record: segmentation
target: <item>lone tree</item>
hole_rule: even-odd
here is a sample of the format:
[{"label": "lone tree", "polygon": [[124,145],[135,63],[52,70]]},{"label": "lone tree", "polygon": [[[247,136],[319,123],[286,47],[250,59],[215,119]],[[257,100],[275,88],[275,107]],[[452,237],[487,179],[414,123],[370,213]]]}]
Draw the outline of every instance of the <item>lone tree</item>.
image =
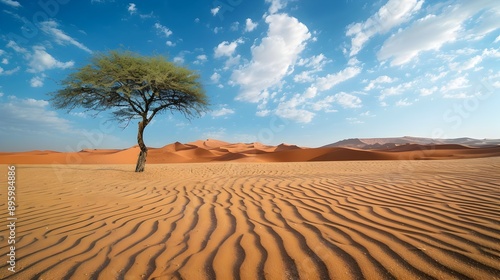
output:
[{"label": "lone tree", "polygon": [[140,149],[135,172],[144,172],[148,149],[143,140],[143,134],[146,127],[156,115],[169,111],[179,111],[187,118],[198,116],[207,109],[208,101],[197,74],[190,70],[176,65],[159,56],[155,57],[145,57],[129,52],[112,51],[106,54],[101,53],[93,56],[90,64],[79,69],[62,81],[63,89],[52,93],[52,103],[55,108],[72,110],[78,107],[84,108],[88,111],[94,111],[96,115],[104,111],[110,110],[114,120],[124,123],[126,128],[132,119],[139,119],[137,140]]}]

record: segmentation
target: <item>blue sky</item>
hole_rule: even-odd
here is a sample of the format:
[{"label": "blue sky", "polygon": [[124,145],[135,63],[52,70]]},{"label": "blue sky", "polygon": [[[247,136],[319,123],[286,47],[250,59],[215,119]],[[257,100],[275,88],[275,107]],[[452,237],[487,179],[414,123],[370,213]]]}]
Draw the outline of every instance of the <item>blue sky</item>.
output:
[{"label": "blue sky", "polygon": [[199,139],[214,138],[232,142],[262,142],[268,144],[290,143],[312,147],[322,146],[345,138],[366,137],[418,136],[436,138],[472,137],[477,138],[500,138],[500,20],[500,3],[496,0],[459,1],[402,0],[376,1],[348,0],[331,1],[275,0],[158,1],[64,0],[31,1],[0,0],[0,151],[42,150],[75,151],[88,148],[126,148],[136,144],[136,122],[123,130],[104,113],[95,118],[76,110],[69,113],[51,108],[48,94],[59,89],[58,83],[74,70],[88,63],[92,54],[116,49],[133,51],[143,55],[163,55],[178,64],[199,72],[212,104],[211,111],[200,118],[189,121],[174,112],[161,115],[146,128],[145,139],[147,146],[159,147],[175,141],[188,142]]}]

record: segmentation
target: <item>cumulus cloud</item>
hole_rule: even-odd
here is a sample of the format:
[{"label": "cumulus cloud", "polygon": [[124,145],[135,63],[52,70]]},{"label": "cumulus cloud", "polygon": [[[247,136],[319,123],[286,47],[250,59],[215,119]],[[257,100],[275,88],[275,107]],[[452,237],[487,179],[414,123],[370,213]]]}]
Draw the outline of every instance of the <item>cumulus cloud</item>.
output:
[{"label": "cumulus cloud", "polygon": [[415,82],[413,81],[409,82],[408,82],[400,84],[396,86],[391,87],[381,90],[381,95],[379,96],[379,100],[381,101],[390,96],[399,95],[403,94],[406,91],[410,89],[414,86]]},{"label": "cumulus cloud", "polygon": [[132,15],[136,13],[137,13],[137,11],[136,4],[134,3],[129,3],[127,8],[128,12]]},{"label": "cumulus cloud", "polygon": [[406,97],[405,99],[401,99],[397,101],[395,105],[399,107],[403,107],[412,105],[413,103],[409,101],[408,100]]},{"label": "cumulus cloud", "polygon": [[253,22],[250,18],[247,18],[246,21],[245,30],[246,32],[250,32],[254,30],[258,25],[258,24]]},{"label": "cumulus cloud", "polygon": [[231,78],[233,83],[240,86],[241,90],[237,97],[238,100],[253,102],[258,102],[267,98],[269,89],[281,84],[283,78],[291,73],[299,55],[304,49],[307,41],[311,36],[307,27],[296,19],[285,14],[273,14],[266,16],[265,21],[269,26],[267,36],[263,38],[259,45],[253,45],[251,49],[252,55],[252,60],[233,72]]},{"label": "cumulus cloud", "polygon": [[214,57],[217,58],[224,57],[222,56],[230,57],[234,54],[238,45],[243,43],[243,39],[237,39],[237,40],[230,43],[231,42],[225,41],[221,42],[214,50]]},{"label": "cumulus cloud", "polygon": [[378,12],[373,15],[365,21],[351,24],[347,28],[346,35],[351,37],[351,45],[350,56],[356,55],[371,38],[376,35],[385,33],[394,28],[410,20],[421,8],[424,1],[422,0],[389,0],[386,4],[379,9]]},{"label": "cumulus cloud", "polygon": [[287,1],[285,0],[266,0],[265,2],[271,4],[269,10],[270,13],[272,14],[276,13],[280,10],[286,7]]},{"label": "cumulus cloud", "polygon": [[19,46],[16,42],[11,40],[11,41],[8,42],[6,46],[12,49],[16,52],[19,53],[24,54],[28,53],[28,50]]},{"label": "cumulus cloud", "polygon": [[400,31],[392,36],[384,42],[377,56],[380,61],[391,60],[390,65],[395,66],[402,65],[411,61],[417,57],[421,52],[435,50],[439,50],[444,44],[458,40],[466,28],[466,22],[472,17],[482,11],[489,8],[495,8],[499,4],[494,0],[480,0],[476,1],[460,1],[455,5],[450,5],[445,7],[440,15],[430,14],[416,21],[409,27]]},{"label": "cumulus cloud", "polygon": [[218,14],[221,8],[222,7],[219,6],[215,7],[210,10],[212,15],[215,16]]},{"label": "cumulus cloud", "polygon": [[42,87],[44,84],[44,78],[40,76],[35,76],[37,77],[33,77],[30,81],[31,88],[32,87]]},{"label": "cumulus cloud", "polygon": [[66,62],[62,62],[57,60],[53,56],[46,52],[45,47],[41,46],[33,46],[33,53],[28,56],[29,63],[29,67],[28,72],[36,73],[41,72],[47,70],[59,68],[60,69],[66,69],[70,67],[74,66],[74,61],[71,60]]},{"label": "cumulus cloud", "polygon": [[235,112],[234,110],[229,108],[223,107],[223,108],[211,112],[212,117],[216,118],[219,117],[225,116],[227,115],[234,114]]},{"label": "cumulus cloud", "polygon": [[215,72],[211,75],[210,79],[212,82],[217,83],[218,83],[221,77],[221,75],[219,73]]},{"label": "cumulus cloud", "polygon": [[199,65],[205,63],[208,59],[206,55],[204,54],[202,54],[197,56],[195,61],[192,63]]},{"label": "cumulus cloud", "polygon": [[434,93],[438,90],[438,87],[436,86],[429,88],[424,88],[420,89],[420,95],[422,96],[426,96],[430,95]]},{"label": "cumulus cloud", "polygon": [[278,106],[275,112],[276,115],[282,118],[287,119],[301,123],[307,123],[311,122],[315,115],[313,112],[306,110],[302,108],[298,108],[298,104],[296,99],[292,98],[291,100],[285,102],[281,102]]},{"label": "cumulus cloud", "polygon": [[322,91],[331,89],[331,88],[340,83],[352,78],[356,76],[361,72],[361,68],[357,67],[348,67],[335,74],[328,74],[327,76],[318,78],[316,82],[317,87]]},{"label": "cumulus cloud", "polygon": [[54,38],[55,42],[60,45],[66,45],[68,44],[76,46],[76,47],[89,53],[93,52],[87,47],[83,44],[79,42],[75,39],[66,34],[59,28],[58,23],[53,20],[49,20],[40,23],[40,29],[45,33],[49,35]]},{"label": "cumulus cloud", "polygon": [[168,28],[159,23],[155,23],[155,25],[154,26],[158,33],[168,38],[170,36],[174,33]]},{"label": "cumulus cloud", "polygon": [[357,108],[361,107],[362,102],[360,98],[351,94],[346,93],[344,92],[340,92],[342,93],[335,94],[334,97],[335,102],[336,102],[340,105],[345,108]]},{"label": "cumulus cloud", "polygon": [[398,79],[393,79],[388,76],[384,75],[382,76],[380,76],[373,80],[363,89],[366,91],[368,91],[374,89],[378,84],[385,83],[391,83],[397,80]]}]

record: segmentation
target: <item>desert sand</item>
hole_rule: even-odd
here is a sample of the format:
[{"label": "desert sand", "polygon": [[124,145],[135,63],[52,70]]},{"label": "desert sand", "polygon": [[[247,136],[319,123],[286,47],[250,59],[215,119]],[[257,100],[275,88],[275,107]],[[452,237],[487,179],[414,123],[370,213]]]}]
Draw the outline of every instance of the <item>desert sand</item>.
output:
[{"label": "desert sand", "polygon": [[[134,173],[134,164],[64,164],[17,165],[17,273],[8,272],[6,261],[0,262],[0,279],[331,279],[500,279],[500,156],[477,159],[304,162],[232,162],[148,164],[144,173]],[[187,158],[182,152],[192,152],[207,156],[220,154],[235,157],[228,146],[226,152],[213,147],[187,149],[178,144],[163,151]],[[0,227],[0,254],[7,259],[6,227]],[[0,190],[0,209],[6,209],[6,187]],[[0,211],[0,219],[6,223],[6,211]],[[282,146],[285,153],[299,149]],[[100,151],[107,156],[121,151]],[[6,176],[1,175],[1,186],[6,186]],[[255,152],[254,154],[271,157],[269,153]],[[261,152],[267,147],[253,147]],[[313,156],[327,156],[321,151]],[[6,175],[7,165],[0,165]]]},{"label": "desert sand", "polygon": [[[211,139],[207,139],[184,144],[177,142],[158,148],[149,148],[147,162],[151,164],[170,163],[230,162],[291,162],[324,161],[375,160],[421,160],[475,158],[500,156],[500,145],[491,145],[476,147],[453,144],[426,145],[416,144],[401,145],[385,149],[372,150],[342,147],[305,148],[287,144],[281,144],[277,146],[270,146],[259,143],[232,143]],[[86,149],[76,152],[41,151],[37,150],[25,152],[0,152],[0,164],[121,164],[131,164],[136,163],[140,149],[136,146],[126,149]]]}]

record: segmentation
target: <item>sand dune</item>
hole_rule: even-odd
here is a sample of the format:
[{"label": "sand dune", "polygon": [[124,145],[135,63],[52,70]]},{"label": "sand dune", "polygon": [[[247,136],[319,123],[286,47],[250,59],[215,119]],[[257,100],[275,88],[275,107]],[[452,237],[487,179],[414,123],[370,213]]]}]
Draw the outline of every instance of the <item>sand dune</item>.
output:
[{"label": "sand dune", "polygon": [[[340,147],[305,148],[294,145],[281,144],[277,146],[267,146],[260,143],[230,143],[210,139],[202,142],[202,140],[184,144],[178,142],[167,145],[161,148],[150,148],[148,155],[148,163],[186,163],[231,161],[252,162],[289,162],[322,161],[376,160],[398,160],[472,158],[500,156],[500,146],[472,147],[455,144],[427,145],[409,144],[388,148],[384,146],[379,149],[364,149]],[[44,163],[49,164],[57,163],[62,164],[131,164],[136,162],[139,151],[139,147],[135,146],[128,149],[120,150],[84,150],[79,152],[65,153],[50,151],[35,151],[16,153],[0,153],[0,163],[9,164],[28,164],[33,163],[40,164]]]},{"label": "sand dune", "polygon": [[[342,162],[169,164],[149,165],[144,173],[133,173],[133,165],[17,165],[18,226],[16,250],[18,273],[8,273],[5,261],[0,264],[0,279],[333,279],[500,279],[500,157],[478,159],[435,161],[364,161]],[[7,249],[6,230],[4,226],[0,231],[0,253],[5,256]],[[5,188],[0,191],[0,208],[6,209]],[[7,220],[6,211],[0,211],[0,219]],[[6,185],[6,177],[2,175],[1,184]]]}]

